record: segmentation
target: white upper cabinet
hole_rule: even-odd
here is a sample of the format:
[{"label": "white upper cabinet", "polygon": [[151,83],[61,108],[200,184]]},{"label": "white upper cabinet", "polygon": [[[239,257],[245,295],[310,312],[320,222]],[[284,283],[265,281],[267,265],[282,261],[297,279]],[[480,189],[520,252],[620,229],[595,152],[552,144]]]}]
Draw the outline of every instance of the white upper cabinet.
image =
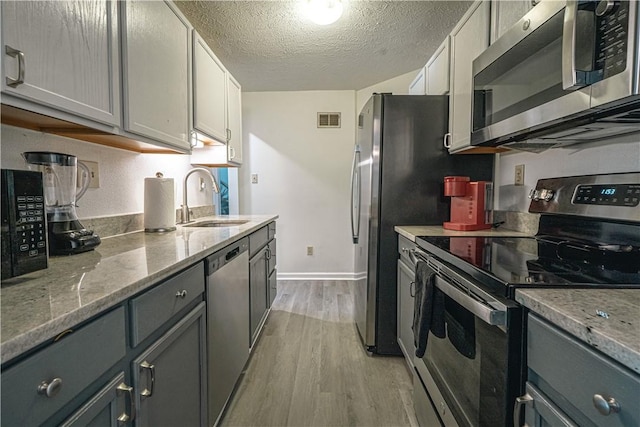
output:
[{"label": "white upper cabinet", "polygon": [[119,126],[121,121],[120,96],[120,73],[117,2],[93,0],[36,2],[28,1],[1,1],[2,23],[2,81],[3,103],[26,108],[21,101],[33,102],[105,124]]},{"label": "white upper cabinet", "polygon": [[241,85],[234,79],[232,75],[227,73],[228,109],[228,124],[229,134],[227,142],[228,146],[228,157],[230,163],[238,165],[242,164],[242,115],[241,92]]},{"label": "white upper cabinet", "polygon": [[194,121],[194,130],[199,133],[198,137],[208,137],[225,144],[228,136],[227,127],[227,93],[226,89],[227,73],[223,64],[215,55],[195,30],[193,35],[194,53],[193,77]]},{"label": "white upper cabinet", "polygon": [[454,29],[451,34],[450,95],[449,124],[448,147],[450,152],[459,152],[470,148],[470,137],[472,121],[472,61],[489,46],[490,0],[475,2]]},{"label": "white upper cabinet", "polygon": [[495,42],[502,35],[514,24],[528,12],[533,6],[532,0],[493,0],[491,7],[491,43]]},{"label": "white upper cabinet", "polygon": [[409,86],[408,91],[409,95],[424,95],[426,92],[426,69],[424,66],[418,73],[414,79]]},{"label": "white upper cabinet", "polygon": [[448,35],[427,63],[426,68],[426,95],[444,95],[449,93],[450,65],[450,39]]},{"label": "white upper cabinet", "polygon": [[127,131],[159,141],[187,152],[190,148],[191,77],[191,27],[189,23],[172,3],[161,1],[126,1],[122,6],[124,28],[122,36],[123,56],[124,108],[124,124]]}]

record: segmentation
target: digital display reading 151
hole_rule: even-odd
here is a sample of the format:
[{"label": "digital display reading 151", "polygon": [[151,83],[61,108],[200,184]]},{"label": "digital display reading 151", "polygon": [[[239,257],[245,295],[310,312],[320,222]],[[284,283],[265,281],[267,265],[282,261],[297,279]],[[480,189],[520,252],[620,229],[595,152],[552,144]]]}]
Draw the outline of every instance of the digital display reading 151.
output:
[{"label": "digital display reading 151", "polygon": [[638,206],[640,198],[640,185],[636,184],[616,184],[614,185],[579,185],[576,189],[572,202],[574,204],[597,205],[624,206]]}]

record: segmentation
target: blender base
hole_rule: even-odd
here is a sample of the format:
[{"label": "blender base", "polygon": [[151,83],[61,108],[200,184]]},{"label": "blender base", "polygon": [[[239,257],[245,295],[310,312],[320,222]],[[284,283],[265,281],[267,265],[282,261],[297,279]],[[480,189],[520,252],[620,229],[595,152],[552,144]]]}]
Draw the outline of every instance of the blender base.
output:
[{"label": "blender base", "polygon": [[71,221],[55,222],[49,223],[48,241],[49,245],[49,255],[70,255],[84,252],[92,250],[101,243],[100,237],[91,230],[85,229],[80,222],[76,220]]}]

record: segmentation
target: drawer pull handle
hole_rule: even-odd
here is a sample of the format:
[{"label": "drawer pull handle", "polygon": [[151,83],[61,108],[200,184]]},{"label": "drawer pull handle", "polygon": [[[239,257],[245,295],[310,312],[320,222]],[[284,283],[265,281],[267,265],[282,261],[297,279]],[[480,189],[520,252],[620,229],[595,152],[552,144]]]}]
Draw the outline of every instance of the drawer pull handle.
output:
[{"label": "drawer pull handle", "polygon": [[606,416],[612,413],[619,413],[621,409],[620,404],[613,397],[609,398],[606,398],[599,394],[595,394],[593,397],[593,404],[600,414]]},{"label": "drawer pull handle", "polygon": [[150,381],[149,380],[150,387],[145,389],[141,392],[141,396],[146,397],[151,397],[154,391],[155,375],[155,365],[151,364],[147,361],[143,361],[140,365],[142,369],[149,371]]},{"label": "drawer pull handle", "polygon": [[182,298],[182,299],[186,298],[187,294],[187,291],[185,290],[181,290],[183,291],[177,291],[175,296],[178,298]]},{"label": "drawer pull handle", "polygon": [[525,395],[517,397],[514,405],[513,424],[514,427],[521,427],[520,420],[521,420],[522,408],[534,400],[532,396],[527,393]]},{"label": "drawer pull handle", "polygon": [[126,392],[128,396],[130,404],[130,415],[125,412],[122,413],[117,419],[120,423],[124,423],[135,420],[136,416],[136,411],[135,400],[133,394],[134,389],[123,382],[117,386],[117,394],[119,395],[122,393]]},{"label": "drawer pull handle", "polygon": [[47,383],[46,381],[42,381],[37,390],[39,394],[44,395],[49,398],[53,397],[59,393],[61,389],[62,385],[62,379],[57,377]]}]

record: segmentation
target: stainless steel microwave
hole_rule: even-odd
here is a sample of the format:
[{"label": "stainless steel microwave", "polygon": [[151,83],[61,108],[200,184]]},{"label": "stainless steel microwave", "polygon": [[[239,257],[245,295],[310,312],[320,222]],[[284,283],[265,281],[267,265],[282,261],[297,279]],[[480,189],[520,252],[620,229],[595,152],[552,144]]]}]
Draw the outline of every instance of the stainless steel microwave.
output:
[{"label": "stainless steel microwave", "polygon": [[504,145],[536,152],[555,146],[607,139],[616,136],[640,132],[639,60],[638,1],[593,0],[565,1],[543,0],[473,61],[473,108],[471,145],[491,146]]}]

